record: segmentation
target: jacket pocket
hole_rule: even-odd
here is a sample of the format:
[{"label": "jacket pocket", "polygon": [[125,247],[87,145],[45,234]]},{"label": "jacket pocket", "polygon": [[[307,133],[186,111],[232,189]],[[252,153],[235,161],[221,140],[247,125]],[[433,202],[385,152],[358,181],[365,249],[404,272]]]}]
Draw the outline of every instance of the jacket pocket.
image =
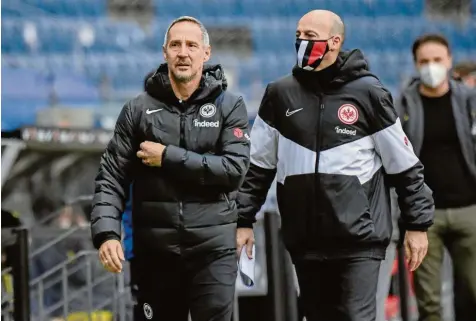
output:
[{"label": "jacket pocket", "polygon": [[317,206],[317,222],[316,231],[319,236],[336,238],[342,240],[361,240],[369,238],[374,232],[374,225],[370,211],[368,198],[365,191],[357,177],[353,176],[328,174],[320,174],[320,190]]}]

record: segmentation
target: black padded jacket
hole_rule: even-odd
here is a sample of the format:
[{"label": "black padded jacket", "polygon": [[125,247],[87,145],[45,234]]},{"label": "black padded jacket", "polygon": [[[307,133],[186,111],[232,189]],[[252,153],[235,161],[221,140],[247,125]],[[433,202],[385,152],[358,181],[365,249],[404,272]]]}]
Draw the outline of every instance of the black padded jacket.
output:
[{"label": "black padded jacket", "polygon": [[[227,85],[222,68],[218,66],[205,66],[200,86],[187,101],[178,100],[173,92],[168,75],[167,65],[163,64],[147,82],[146,91],[125,104],[118,118],[114,134],[101,159],[99,171],[95,183],[95,193],[91,218],[92,239],[97,249],[105,240],[121,238],[121,218],[129,189],[132,183],[132,215],[135,255],[140,256],[145,253],[165,251],[183,254],[195,254],[209,251],[234,249],[237,214],[235,201],[237,188],[241,185],[249,165],[250,147],[247,110],[242,98],[226,91]],[[150,167],[143,164],[136,156],[140,143],[146,140],[166,145],[161,167]]]}]

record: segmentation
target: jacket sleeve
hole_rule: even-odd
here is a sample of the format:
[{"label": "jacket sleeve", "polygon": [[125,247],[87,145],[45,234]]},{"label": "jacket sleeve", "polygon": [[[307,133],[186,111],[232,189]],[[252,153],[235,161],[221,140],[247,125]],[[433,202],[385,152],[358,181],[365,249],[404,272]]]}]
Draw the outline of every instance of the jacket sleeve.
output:
[{"label": "jacket sleeve", "polygon": [[187,180],[188,183],[206,186],[214,186],[222,188],[224,192],[229,192],[236,191],[242,183],[244,176],[249,165],[249,159],[250,145],[248,129],[248,116],[246,106],[241,96],[229,114],[225,118],[219,144],[221,146],[219,155],[205,154],[201,154],[183,149],[183,148],[171,145],[167,146],[163,156],[163,161],[162,165],[165,170],[173,171],[177,176]]},{"label": "jacket sleeve", "polygon": [[250,167],[246,175],[245,180],[240,189],[237,197],[238,207],[238,227],[252,227],[255,221],[255,217],[265,202],[268,192],[276,174],[278,142],[279,134],[275,127],[274,113],[272,99],[271,86],[268,85],[261,103],[258,114],[255,118],[251,133],[251,144]]},{"label": "jacket sleeve", "polygon": [[474,148],[474,155],[476,160],[476,89],[472,89],[470,93],[468,105],[469,109],[471,129],[471,135]]},{"label": "jacket sleeve", "polygon": [[91,230],[94,247],[99,248],[102,243],[109,239],[120,239],[121,231],[121,219],[130,186],[131,169],[137,148],[134,135],[132,112],[130,103],[127,103],[123,108],[117,120],[113,136],[101,158],[100,163],[99,170],[95,180],[95,192],[93,200],[91,218]]},{"label": "jacket sleeve", "polygon": [[432,196],[432,192],[424,182],[424,177],[423,172],[424,168],[422,164],[414,153],[411,143],[406,136],[404,132],[399,118],[394,108],[391,95],[386,89],[379,85],[375,85],[371,89],[370,93],[372,101],[373,113],[373,117],[371,126],[374,130],[373,138],[375,143],[376,151],[380,155],[382,162],[390,183],[395,189],[398,196],[398,202],[401,212],[402,227],[408,230],[418,230],[425,231],[433,224],[434,212],[434,202]]}]

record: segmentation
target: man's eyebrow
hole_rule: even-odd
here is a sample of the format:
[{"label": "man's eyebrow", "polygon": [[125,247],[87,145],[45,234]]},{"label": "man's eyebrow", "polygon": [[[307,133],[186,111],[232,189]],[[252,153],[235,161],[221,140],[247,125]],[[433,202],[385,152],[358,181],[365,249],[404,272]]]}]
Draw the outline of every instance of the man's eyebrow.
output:
[{"label": "man's eyebrow", "polygon": [[307,30],[299,31],[301,30],[296,30],[296,33],[303,33],[308,34],[312,33],[318,36],[320,35],[315,31],[314,30],[306,29]]}]

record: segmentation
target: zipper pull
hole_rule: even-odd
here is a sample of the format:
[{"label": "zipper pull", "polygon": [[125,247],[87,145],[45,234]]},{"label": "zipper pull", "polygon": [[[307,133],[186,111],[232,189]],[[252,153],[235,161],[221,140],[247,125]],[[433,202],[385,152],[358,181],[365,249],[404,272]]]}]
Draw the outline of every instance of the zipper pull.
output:
[{"label": "zipper pull", "polygon": [[320,105],[320,109],[323,110],[324,110],[324,105],[322,102]]}]

